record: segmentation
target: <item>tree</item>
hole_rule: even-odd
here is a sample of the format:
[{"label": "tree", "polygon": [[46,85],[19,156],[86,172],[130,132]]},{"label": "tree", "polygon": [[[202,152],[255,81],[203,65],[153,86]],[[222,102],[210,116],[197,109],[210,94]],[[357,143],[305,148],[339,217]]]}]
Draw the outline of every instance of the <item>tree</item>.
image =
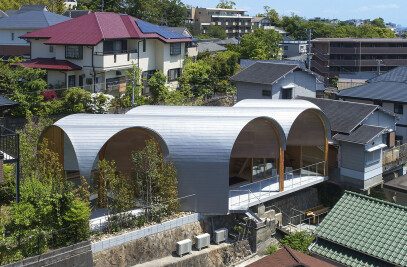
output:
[{"label": "tree", "polygon": [[375,19],[371,22],[371,26],[372,25],[376,27],[382,28],[386,28],[386,26],[384,22],[383,18],[380,17]]},{"label": "tree", "polygon": [[233,8],[236,4],[235,2],[226,0],[220,0],[220,1],[217,5],[216,7],[218,8],[229,9],[233,9]]},{"label": "tree", "polygon": [[164,101],[169,93],[168,87],[165,85],[167,80],[167,76],[162,73],[161,71],[156,71],[153,76],[151,76],[147,83],[148,86],[150,90],[150,92],[153,98],[153,103],[157,103],[161,101]]},{"label": "tree", "polygon": [[11,60],[10,63],[0,62],[0,86],[4,91],[4,95],[21,104],[13,109],[13,115],[21,116],[25,116],[29,113],[37,114],[41,109],[41,101],[44,99],[42,94],[45,90],[47,84],[45,80],[46,71],[41,69],[27,68],[20,66],[21,65],[11,67],[10,64],[15,63],[15,60]]},{"label": "tree", "polygon": [[279,241],[282,245],[286,245],[291,248],[297,251],[307,254],[309,254],[308,249],[308,248],[311,244],[315,238],[312,233],[305,231],[300,231],[302,232],[297,232],[287,235]]},{"label": "tree", "polygon": [[55,0],[54,3],[54,8],[53,12],[59,14],[61,14],[65,12],[66,10],[65,4],[63,0]]},{"label": "tree", "polygon": [[223,39],[221,40],[227,39],[227,35],[225,31],[225,29],[220,26],[216,26],[212,25],[210,26],[208,26],[205,34],[200,34],[202,35],[196,36],[200,39],[207,39],[216,38]]},{"label": "tree", "polygon": [[133,89],[133,80],[134,78],[134,103],[136,106],[143,105],[147,102],[147,98],[141,93],[143,93],[144,83],[144,79],[142,75],[142,70],[133,62],[133,66],[130,70],[129,68],[126,72],[126,75],[132,82],[128,82],[127,85],[125,94],[123,97],[122,101],[122,105],[125,107],[131,107],[132,105]]},{"label": "tree", "polygon": [[268,6],[264,6],[265,13],[264,14],[265,17],[269,18],[273,26],[278,26],[282,23],[281,22],[279,15],[275,9],[272,9]]},{"label": "tree", "polygon": [[146,145],[144,149],[134,152],[132,156],[132,160],[135,172],[135,182],[137,190],[137,194],[141,200],[145,203],[147,216],[149,218],[155,215],[153,206],[158,206],[163,208],[168,213],[176,212],[178,208],[178,203],[174,200],[178,198],[177,181],[177,171],[172,163],[166,161],[161,152],[158,144],[153,140],[151,139],[146,141]]},{"label": "tree", "polygon": [[277,31],[273,30],[265,30],[261,28],[256,28],[253,33],[243,35],[240,43],[241,47],[240,51],[241,53],[241,57],[245,59],[261,59],[263,60],[268,59],[277,59],[280,51],[279,43],[284,39]]}]

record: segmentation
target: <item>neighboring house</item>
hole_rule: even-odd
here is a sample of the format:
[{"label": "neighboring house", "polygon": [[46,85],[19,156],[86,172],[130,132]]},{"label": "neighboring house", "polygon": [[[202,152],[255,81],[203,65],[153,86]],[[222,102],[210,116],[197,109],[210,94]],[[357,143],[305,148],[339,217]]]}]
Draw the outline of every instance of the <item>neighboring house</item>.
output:
[{"label": "neighboring house", "polygon": [[228,38],[235,37],[240,37],[244,34],[252,32],[252,17],[245,14],[246,12],[245,10],[233,9],[211,8],[192,8],[188,9],[187,20],[189,23],[195,26],[195,31],[204,34],[206,33],[209,26],[219,26],[223,28],[228,36]]},{"label": "neighboring house", "polygon": [[366,84],[368,80],[373,78],[377,76],[379,74],[375,73],[371,73],[365,72],[366,73],[360,72],[356,72],[358,73],[353,73],[339,74],[338,77],[337,87],[339,91],[340,90],[346,89],[352,87],[358,86]]},{"label": "neighboring house", "polygon": [[64,16],[72,18],[76,18],[84,15],[90,14],[92,12],[89,10],[68,10],[61,14]]},{"label": "neighboring house", "polygon": [[10,9],[5,11],[5,13],[9,16],[17,15],[18,14],[25,13],[31,11],[45,11],[49,12],[50,11],[47,5],[42,4],[40,5],[22,5],[20,9],[16,10],[17,9]]},{"label": "neighboring house", "polygon": [[306,68],[305,62],[304,61],[294,60],[286,60],[288,59],[282,60],[262,60],[244,59],[240,59],[240,67],[243,69],[249,67],[257,62],[264,63],[286,64],[289,65],[297,65],[301,68],[305,70]]},{"label": "neighboring house", "polygon": [[236,82],[237,92],[237,100],[239,101],[245,99],[292,99],[298,96],[316,97],[317,93],[317,90],[321,89],[317,76],[313,73],[296,65],[280,64],[257,62],[231,77],[230,80]]},{"label": "neighboring house", "polygon": [[252,21],[253,29],[256,28],[264,28],[268,26],[272,26],[271,24],[271,20],[269,18],[265,17],[255,17],[251,19],[253,20]]},{"label": "neighboring house", "polygon": [[213,42],[198,42],[197,47],[198,45],[198,53],[210,52],[214,53],[215,52],[220,52],[225,51],[228,49],[223,46]]},{"label": "neighboring house", "polygon": [[191,32],[189,31],[187,27],[176,27],[160,26],[163,28],[170,31],[180,34],[193,40],[193,42],[187,43],[186,44],[186,50],[188,57],[191,57],[196,58],[198,54],[198,47],[197,42],[198,40],[192,36]]},{"label": "neighboring house", "polygon": [[312,45],[311,51],[313,55],[312,60],[312,70],[325,77],[326,82],[342,73],[365,72],[385,72],[399,66],[407,66],[407,39],[391,38],[318,38],[311,41]]},{"label": "neighboring house", "polygon": [[117,94],[125,91],[127,79],[126,70],[132,68],[133,64],[138,65],[147,79],[158,70],[168,76],[168,85],[175,86],[181,74],[185,55],[185,44],[193,40],[184,36],[130,16],[111,13],[96,13],[86,15],[43,29],[24,35],[20,37],[31,42],[31,60],[20,64],[24,66],[47,69],[47,81],[49,85],[61,85],[68,88],[75,87],[83,87],[88,90],[95,91],[102,91]]},{"label": "neighboring house", "polygon": [[360,266],[378,266],[382,267],[407,266],[407,240],[406,236],[407,216],[407,207],[405,207],[364,195],[346,191],[345,193],[316,229],[313,233],[316,237],[315,243],[310,246],[311,255],[316,256],[333,261],[334,265],[355,267]]},{"label": "neighboring house", "polygon": [[338,93],[338,97],[348,101],[372,104],[380,105],[385,109],[398,115],[402,118],[398,121],[396,133],[397,135],[396,139],[407,142],[407,66],[402,66],[383,74],[369,80],[363,85],[342,90]]},{"label": "neighboring house", "polygon": [[407,175],[403,175],[387,182],[383,185],[384,190],[385,194],[387,197],[387,199],[393,199],[394,203],[405,206],[407,206]]},{"label": "neighboring house", "polygon": [[284,247],[271,254],[260,259],[246,266],[248,267],[291,267],[295,266],[318,267],[335,267],[335,266],[323,260],[319,259],[313,257],[297,251],[292,249],[285,245]]},{"label": "neighboring house", "polygon": [[230,44],[235,45],[239,45],[239,40],[237,38],[233,37],[231,38],[229,38],[225,40],[221,40],[217,42],[217,44],[225,46],[225,45]]},{"label": "neighboring house", "polygon": [[68,9],[75,9],[77,5],[77,0],[64,0],[65,7]]},{"label": "neighboring house", "polygon": [[29,11],[4,18],[0,20],[0,57],[7,58],[17,56],[24,56],[29,58],[30,54],[30,44],[27,40],[21,39],[19,37],[30,32],[70,20],[70,18],[49,12],[40,10],[42,11]]},{"label": "neighboring house", "polygon": [[307,41],[302,41],[294,40],[293,38],[289,37],[285,37],[283,42],[280,43],[280,46],[283,51],[283,58],[290,58],[299,56],[304,55],[307,53]]},{"label": "neighboring house", "polygon": [[298,99],[306,100],[311,102],[320,108],[330,120],[333,142],[330,146],[330,179],[344,186],[350,187],[355,189],[369,192],[369,189],[383,183],[383,161],[382,157],[384,149],[391,148],[395,145],[395,132],[397,117],[392,113],[385,110],[379,106],[351,102],[326,99],[303,97],[298,97]]}]

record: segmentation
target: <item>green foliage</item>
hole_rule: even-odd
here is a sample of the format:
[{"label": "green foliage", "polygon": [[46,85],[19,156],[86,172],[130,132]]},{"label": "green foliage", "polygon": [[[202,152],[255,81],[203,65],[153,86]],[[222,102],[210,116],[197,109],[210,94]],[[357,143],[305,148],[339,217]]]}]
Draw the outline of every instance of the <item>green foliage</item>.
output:
[{"label": "green foliage", "polygon": [[87,105],[90,101],[91,97],[91,94],[87,91],[81,88],[71,88],[64,92],[65,106],[65,108],[68,113],[81,113],[86,111]]},{"label": "green foliage", "polygon": [[[134,178],[138,197],[144,202],[147,207],[147,216],[150,218],[159,215],[153,207],[158,204],[163,205],[165,201],[165,205],[166,213],[178,212],[178,205],[177,201],[171,201],[178,197],[177,182],[177,171],[172,163],[173,162],[167,162],[163,156],[157,143],[153,140],[147,140],[145,148],[141,150],[134,152],[132,156],[132,160],[135,172]],[[161,206],[159,210],[164,209]]]},{"label": "green foliage", "polygon": [[275,245],[271,245],[269,249],[265,251],[267,252],[264,253],[264,255],[268,255],[273,253],[277,251],[278,249],[279,248]]},{"label": "green foliage", "polygon": [[284,39],[277,31],[273,30],[265,30],[261,28],[256,28],[253,33],[243,35],[240,44],[241,44],[240,53],[242,58],[249,59],[259,59],[263,60],[270,59],[277,59],[280,51],[279,43]]},{"label": "green foliage", "polygon": [[381,28],[386,28],[386,26],[384,22],[383,18],[379,17],[379,18],[374,19],[371,23],[373,26]]},{"label": "green foliage", "polygon": [[[144,85],[144,79],[142,76],[142,70],[133,62],[133,66],[132,68],[127,70],[126,73],[127,77],[131,77],[132,80],[134,76],[134,105],[137,106],[146,104],[148,101],[147,97],[142,94],[143,93]],[[133,89],[132,82],[128,82],[127,84],[126,91],[124,97],[123,95],[120,103],[124,105],[121,107],[131,107],[132,105],[132,101]]]},{"label": "green foliage", "polygon": [[233,9],[233,8],[236,4],[235,2],[226,0],[220,0],[220,1],[217,5],[216,7],[218,8],[229,9]]},{"label": "green foliage", "polygon": [[291,248],[297,251],[307,254],[309,254],[308,249],[308,248],[314,240],[315,238],[311,232],[303,231],[299,232],[295,232],[285,236],[280,241],[281,245],[286,245]]},{"label": "green foliage", "polygon": [[151,94],[153,99],[153,103],[157,103],[166,99],[169,93],[168,87],[165,85],[167,80],[167,76],[162,73],[161,71],[156,71],[153,76],[151,76],[147,83]]},{"label": "green foliage", "polygon": [[19,60],[11,60],[11,63],[0,62],[0,86],[4,91],[4,95],[17,102],[21,104],[13,109],[13,115],[20,116],[25,116],[29,113],[38,114],[41,109],[41,102],[43,99],[42,92],[44,92],[47,84],[44,78],[46,74],[45,70],[29,68],[25,68],[21,66],[15,66],[11,67],[10,64]]},{"label": "green foliage", "polygon": [[[15,184],[15,165],[5,164],[3,166],[4,179],[4,183],[0,183],[0,206],[3,205],[7,205],[11,203],[15,198],[16,191]],[[1,229],[1,224],[0,227]]]},{"label": "green foliage", "polygon": [[227,39],[227,35],[224,28],[220,26],[216,26],[213,25],[209,26],[208,26],[205,34],[198,35],[197,38],[200,39],[207,39],[218,38],[223,40]]},{"label": "green foliage", "polygon": [[330,81],[332,85],[333,86],[337,88],[338,84],[339,77],[337,76],[335,76],[335,77],[330,80]]},{"label": "green foliage", "polygon": [[64,100],[60,100],[54,99],[52,100],[41,102],[41,108],[38,113],[38,115],[43,116],[47,116],[55,114],[61,114],[65,112],[66,112],[66,104]]}]

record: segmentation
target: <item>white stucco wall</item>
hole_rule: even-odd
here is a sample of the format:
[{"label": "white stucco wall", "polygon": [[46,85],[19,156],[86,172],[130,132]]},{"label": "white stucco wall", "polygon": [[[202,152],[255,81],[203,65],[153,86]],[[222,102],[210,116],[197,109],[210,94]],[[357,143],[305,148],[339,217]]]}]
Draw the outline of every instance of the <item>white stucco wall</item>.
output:
[{"label": "white stucco wall", "polygon": [[[26,40],[19,38],[21,36],[28,33],[29,32],[36,30],[37,29],[0,29],[0,45],[24,45],[29,46],[30,44]],[[14,40],[12,40],[12,33],[14,33]]]},{"label": "white stucco wall", "polygon": [[53,52],[50,52],[50,49],[48,45],[44,45],[43,43],[47,40],[45,39],[43,39],[37,40],[32,39],[30,40],[31,44],[31,57],[32,59],[39,58],[51,58],[56,57],[56,49],[55,45],[54,48]]}]

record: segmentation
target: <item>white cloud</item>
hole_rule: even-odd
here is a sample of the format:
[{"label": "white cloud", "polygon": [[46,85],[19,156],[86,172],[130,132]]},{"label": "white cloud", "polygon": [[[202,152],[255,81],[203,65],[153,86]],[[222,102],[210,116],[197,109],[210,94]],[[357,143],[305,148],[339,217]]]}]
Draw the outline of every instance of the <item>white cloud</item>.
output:
[{"label": "white cloud", "polygon": [[396,9],[401,8],[396,4],[382,4],[378,5],[368,6],[363,6],[358,8],[357,11],[366,11],[378,9]]}]

